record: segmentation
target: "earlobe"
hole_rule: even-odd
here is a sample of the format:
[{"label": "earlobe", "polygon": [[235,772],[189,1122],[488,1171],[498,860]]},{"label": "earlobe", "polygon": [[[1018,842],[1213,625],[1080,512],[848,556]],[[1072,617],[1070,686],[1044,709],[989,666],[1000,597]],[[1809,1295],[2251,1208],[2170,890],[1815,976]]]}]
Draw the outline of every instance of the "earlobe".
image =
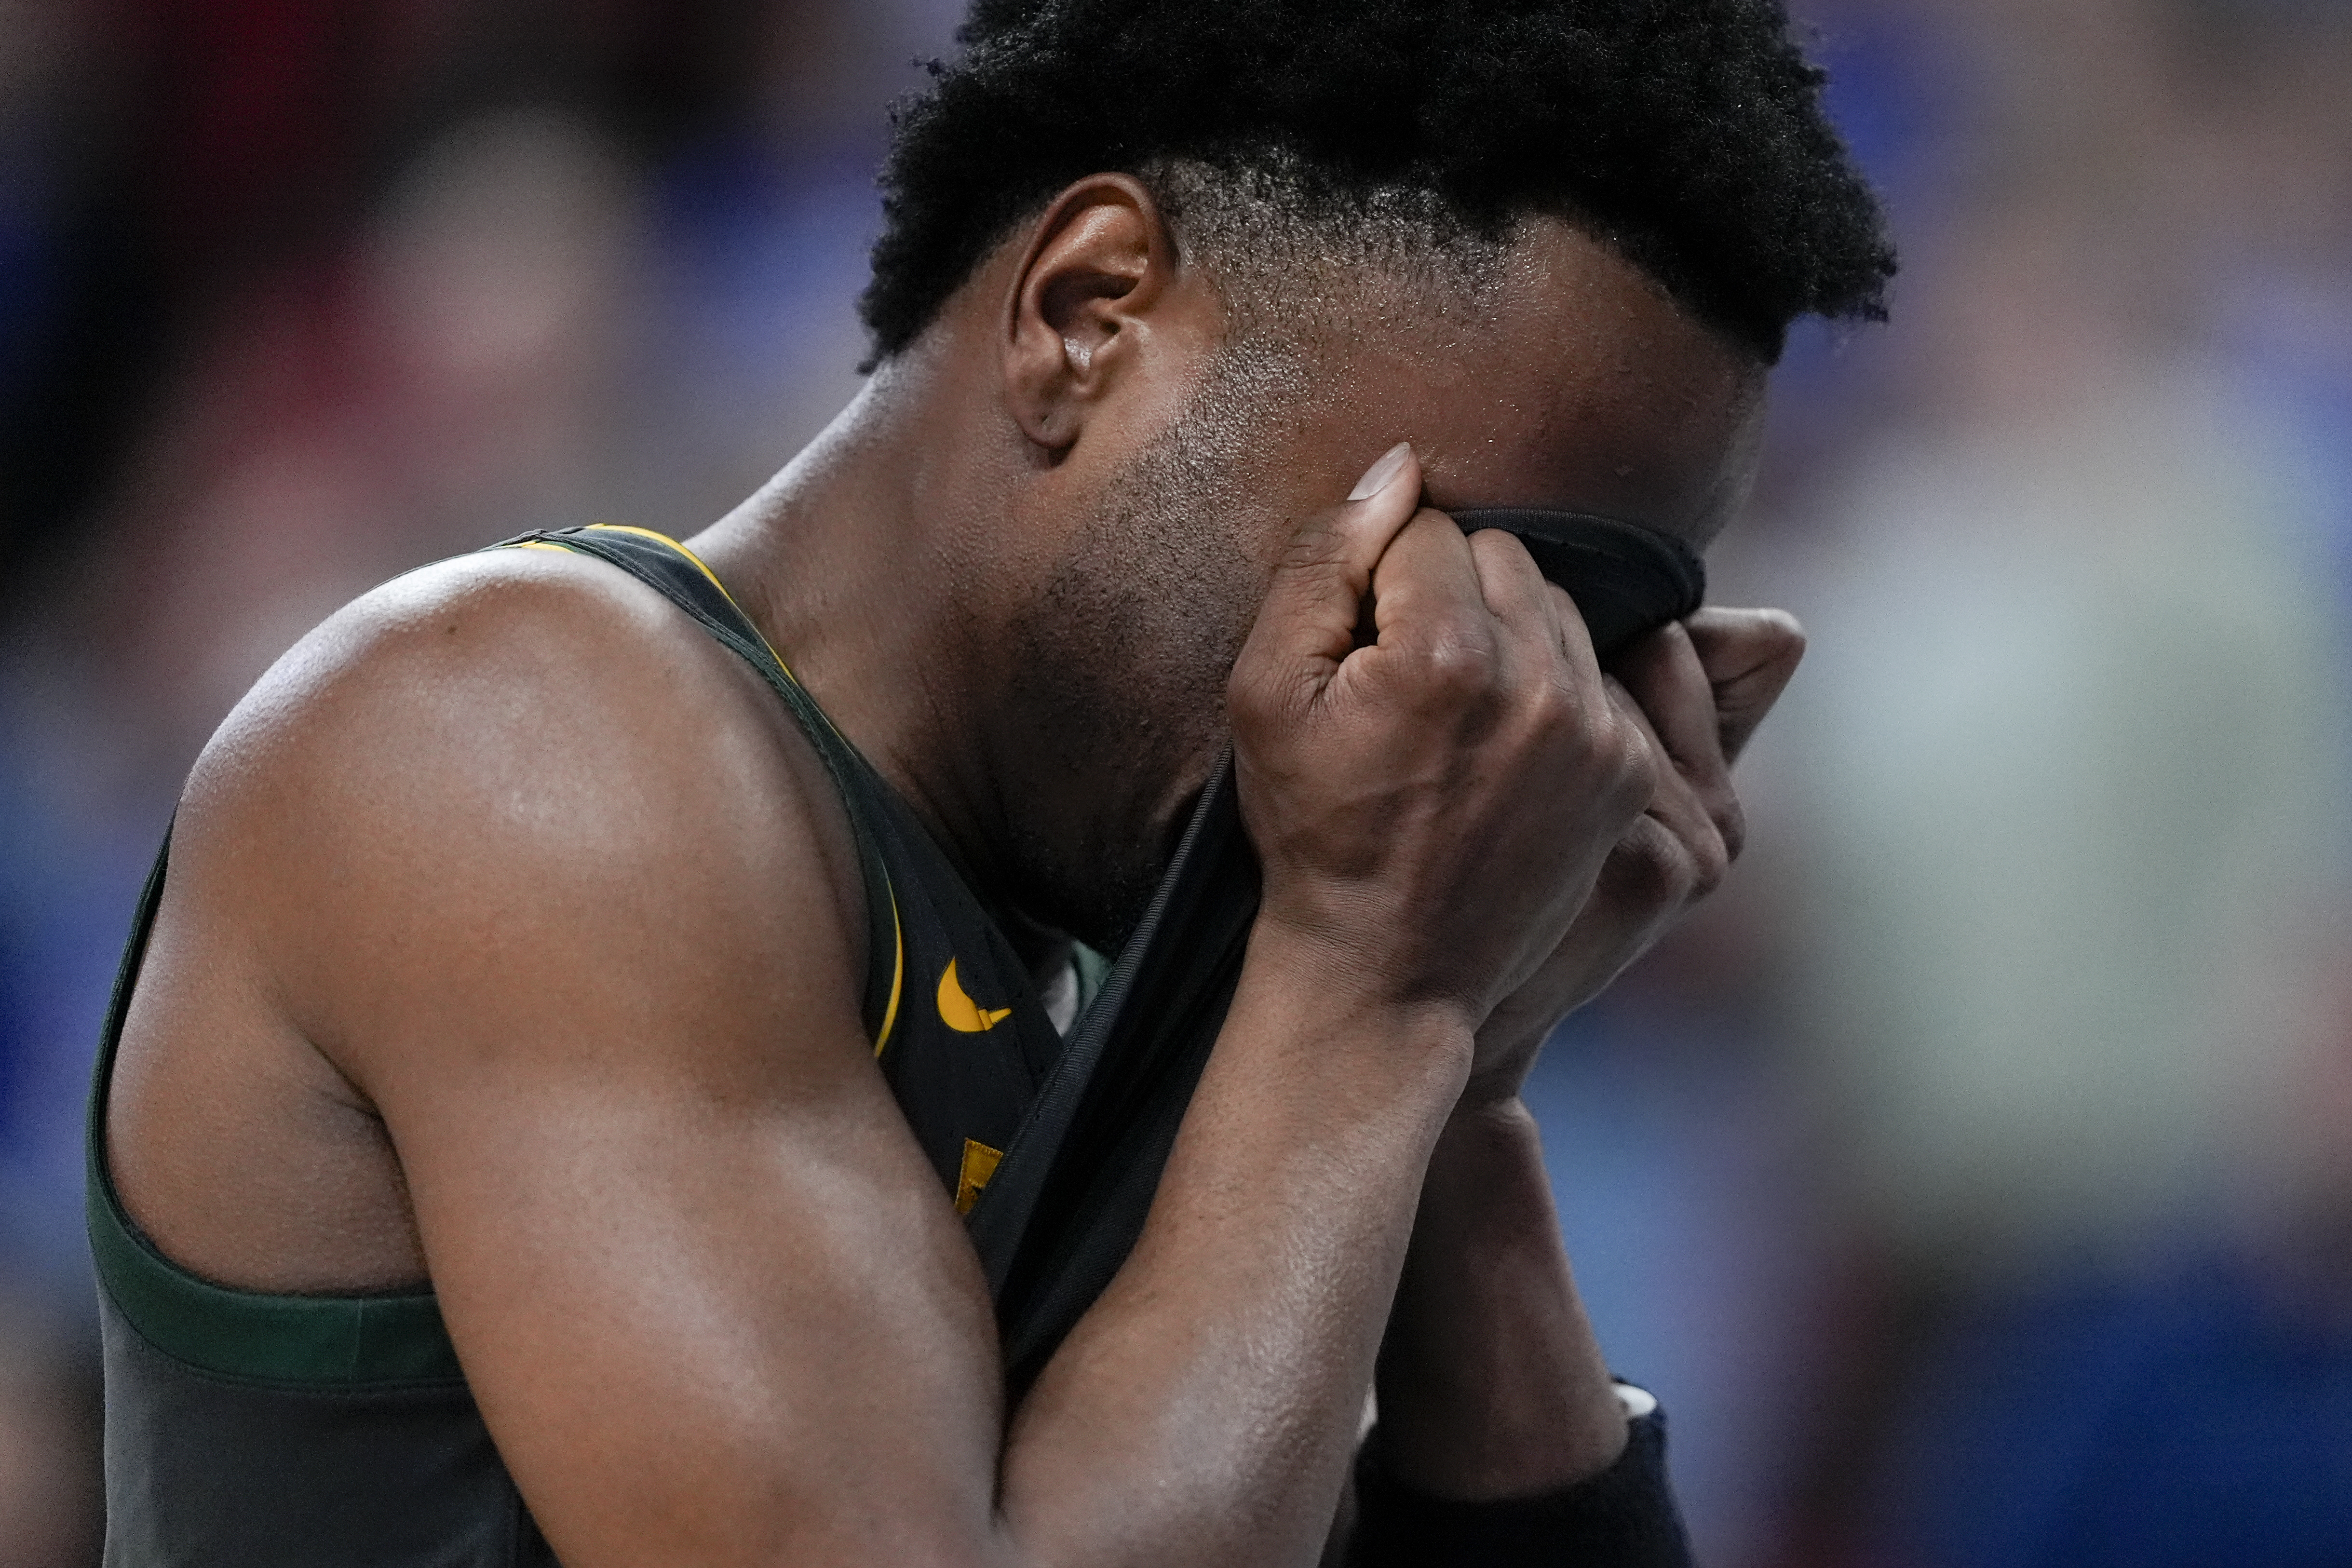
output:
[{"label": "earlobe", "polygon": [[1165,291],[1175,263],[1174,247],[1156,204],[1139,183],[1126,175],[1102,174],[1082,180],[1064,192],[1039,219],[1005,303],[1003,369],[1007,407],[1028,439],[1058,457],[1077,441],[1091,410],[1140,366],[1150,334],[1150,312]]}]

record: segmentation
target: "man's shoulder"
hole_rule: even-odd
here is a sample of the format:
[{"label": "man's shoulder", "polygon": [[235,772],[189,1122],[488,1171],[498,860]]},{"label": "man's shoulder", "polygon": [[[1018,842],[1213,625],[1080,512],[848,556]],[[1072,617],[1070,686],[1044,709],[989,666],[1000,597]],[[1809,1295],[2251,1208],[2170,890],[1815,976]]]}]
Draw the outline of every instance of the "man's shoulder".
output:
[{"label": "man's shoulder", "polygon": [[[604,563],[560,551],[494,550],[436,563],[386,583],[341,608],[291,647],[237,704],[206,747],[192,774],[188,804],[200,809],[220,795],[375,788],[375,805],[427,806],[445,792],[494,816],[509,816],[530,796],[530,818],[657,789],[696,793],[769,786],[777,805],[789,809],[806,745],[754,671],[660,596]],[[785,763],[782,776],[761,778],[762,762]]]},{"label": "man's shoulder", "polygon": [[346,605],[292,646],[232,710],[197,765],[199,776],[228,757],[279,754],[331,739],[337,752],[367,752],[367,729],[446,721],[468,727],[500,707],[565,708],[574,697],[604,710],[675,689],[677,679],[725,667],[693,626],[649,591],[603,563],[562,551],[492,550],[440,561],[394,578]]},{"label": "man's shoulder", "polygon": [[500,550],[436,563],[378,588],[331,616],[278,661],[225,721],[193,772],[175,833],[174,880],[187,868],[248,916],[294,982],[347,971],[354,944],[377,950],[408,932],[474,930],[491,921],[570,941],[596,924],[576,911],[600,909],[654,924],[707,920],[711,907],[738,912],[750,942],[778,914],[801,929],[832,928],[854,949],[862,907],[845,812],[811,746],[754,671],[657,595],[608,565],[554,551]]}]

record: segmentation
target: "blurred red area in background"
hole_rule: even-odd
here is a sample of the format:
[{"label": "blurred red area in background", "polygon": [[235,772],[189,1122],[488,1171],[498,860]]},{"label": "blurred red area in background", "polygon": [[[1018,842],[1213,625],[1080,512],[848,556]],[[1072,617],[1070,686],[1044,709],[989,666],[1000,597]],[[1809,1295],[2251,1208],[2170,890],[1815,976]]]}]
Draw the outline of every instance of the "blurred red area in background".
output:
[{"label": "blurred red area in background", "polygon": [[[1721,900],[1557,1040],[1535,1085],[1574,1256],[1612,1354],[1674,1409],[1683,1489],[1705,1560],[1720,1564],[2340,1564],[2352,1548],[2352,964],[2345,961],[2347,616],[2352,505],[2352,11],[2312,0],[1812,0],[1836,111],[1893,207],[1906,261],[1891,328],[1793,343],[1759,494],[1714,563],[1719,598],[1789,604],[1814,630],[1812,664],[1748,763],[1754,849]],[[953,1],[12,0],[0,10],[0,1568],[96,1561],[98,1396],[79,1218],[82,1083],[135,886],[194,752],[256,675],[337,604],[404,568],[526,529],[608,517],[688,533],[765,479],[850,396],[887,105],[952,44]]]}]

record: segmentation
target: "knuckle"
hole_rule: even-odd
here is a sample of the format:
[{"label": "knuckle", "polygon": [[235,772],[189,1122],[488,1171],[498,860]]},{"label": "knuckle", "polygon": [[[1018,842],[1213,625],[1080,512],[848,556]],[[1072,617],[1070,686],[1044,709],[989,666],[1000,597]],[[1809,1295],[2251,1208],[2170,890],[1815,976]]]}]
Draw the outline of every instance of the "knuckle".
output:
[{"label": "knuckle", "polygon": [[1346,561],[1325,556],[1293,561],[1282,569],[1282,575],[1287,582],[1284,601],[1289,605],[1302,607],[1358,597],[1360,587]]},{"label": "knuckle", "polygon": [[1467,544],[1471,553],[1486,570],[1514,571],[1523,562],[1533,564],[1525,545],[1517,536],[1490,527],[1467,535]]},{"label": "knuckle", "polygon": [[1552,756],[1570,759],[1575,766],[1599,769],[1604,782],[1613,785],[1613,761],[1617,744],[1613,732],[1620,721],[1605,703],[1596,705],[1582,700],[1571,682],[1557,677],[1528,684],[1513,695],[1512,713],[1539,747]]},{"label": "knuckle", "polygon": [[1418,661],[1424,679],[1441,698],[1464,699],[1484,693],[1493,685],[1496,675],[1496,651],[1491,638],[1470,627],[1449,627],[1420,646]]},{"label": "knuckle", "polygon": [[1577,736],[1583,723],[1585,714],[1571,688],[1563,680],[1549,679],[1536,685],[1525,695],[1523,701],[1528,721],[1541,734],[1560,736]]},{"label": "knuckle", "polygon": [[1701,836],[1699,841],[1690,847],[1688,886],[1683,895],[1684,899],[1694,900],[1707,897],[1720,887],[1729,869],[1732,857],[1728,847],[1717,832],[1708,831]]},{"label": "knuckle", "polygon": [[1612,712],[1601,719],[1602,729],[1600,754],[1620,798],[1646,803],[1654,793],[1658,783],[1657,762],[1653,749],[1640,728]]},{"label": "knuckle", "polygon": [[1293,531],[1278,561],[1278,569],[1293,573],[1311,574],[1339,569],[1344,537],[1330,515],[1319,515],[1307,519]]},{"label": "knuckle", "polygon": [[1765,637],[1785,655],[1801,655],[1808,644],[1808,634],[1797,617],[1785,609],[1769,608],[1758,612]]},{"label": "knuckle", "polygon": [[1684,899],[1687,874],[1668,835],[1661,826],[1646,816],[1636,821],[1612,868],[1612,879],[1621,896],[1636,908],[1653,910],[1677,904]]},{"label": "knuckle", "polygon": [[1736,797],[1727,797],[1711,816],[1722,846],[1726,869],[1739,858],[1747,843],[1748,827],[1743,806]]},{"label": "knuckle", "polygon": [[1302,672],[1285,668],[1277,660],[1244,658],[1236,662],[1226,681],[1225,706],[1227,723],[1237,740],[1261,742],[1281,737],[1295,730],[1302,710],[1313,702],[1313,681]]}]

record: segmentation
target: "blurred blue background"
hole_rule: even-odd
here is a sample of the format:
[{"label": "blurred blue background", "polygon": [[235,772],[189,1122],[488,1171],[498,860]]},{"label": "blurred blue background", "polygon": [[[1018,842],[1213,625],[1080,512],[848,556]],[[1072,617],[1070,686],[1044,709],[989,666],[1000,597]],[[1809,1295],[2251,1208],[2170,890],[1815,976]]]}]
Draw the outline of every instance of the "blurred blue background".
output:
[{"label": "blurred blue background", "polygon": [[[1906,261],[1888,329],[1801,331],[1780,373],[1769,462],[1748,516],[1716,552],[1717,597],[1789,605],[1814,634],[1808,668],[1744,765],[1752,849],[1725,893],[1556,1039],[1532,1087],[1579,1274],[1614,1361],[1664,1397],[1702,1559],[1721,1568],[2352,1564],[2352,900],[2347,900],[2347,630],[2352,580],[2352,8],[2335,0],[1804,0],[1839,119],[1890,202]],[[329,609],[404,567],[531,527],[611,517],[687,533],[761,482],[850,396],[886,105],[950,45],[953,0],[5,0],[0,30],[0,1568],[95,1562],[97,1386],[79,1215],[79,1109],[100,1012],[137,884],[194,752],[250,680]]]}]

